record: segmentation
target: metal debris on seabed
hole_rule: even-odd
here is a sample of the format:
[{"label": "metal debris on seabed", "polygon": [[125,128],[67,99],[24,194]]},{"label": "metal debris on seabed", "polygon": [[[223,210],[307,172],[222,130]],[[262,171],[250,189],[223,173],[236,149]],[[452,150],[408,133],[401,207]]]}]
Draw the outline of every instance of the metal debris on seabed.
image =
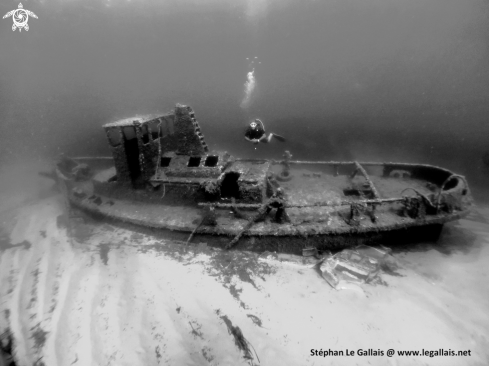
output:
[{"label": "metal debris on seabed", "polygon": [[342,281],[358,284],[369,283],[375,283],[380,281],[379,273],[381,266],[386,263],[386,259],[390,252],[389,248],[376,248],[363,245],[352,250],[348,249],[342,251],[334,255],[330,255],[318,263],[322,276],[334,289],[340,289],[340,285]]}]

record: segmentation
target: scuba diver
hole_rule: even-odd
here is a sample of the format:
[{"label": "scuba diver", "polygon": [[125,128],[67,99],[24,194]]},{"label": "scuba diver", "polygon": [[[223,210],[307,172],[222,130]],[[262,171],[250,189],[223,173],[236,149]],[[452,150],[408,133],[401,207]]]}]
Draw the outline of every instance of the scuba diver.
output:
[{"label": "scuba diver", "polygon": [[265,143],[269,143],[273,137],[282,142],[285,142],[285,138],[281,136],[274,133],[270,133],[267,138],[263,122],[259,119],[254,119],[250,124],[245,133],[245,139],[257,145],[260,142]]}]

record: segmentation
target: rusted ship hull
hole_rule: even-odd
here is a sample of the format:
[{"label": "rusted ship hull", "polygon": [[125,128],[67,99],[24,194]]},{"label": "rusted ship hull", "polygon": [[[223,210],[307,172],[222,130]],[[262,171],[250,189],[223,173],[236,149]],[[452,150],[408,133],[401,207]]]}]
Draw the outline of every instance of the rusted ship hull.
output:
[{"label": "rusted ship hull", "polygon": [[[468,215],[472,202],[470,192],[464,179],[444,169],[426,165],[385,163],[329,162],[290,162],[286,180],[275,184],[283,188],[287,199],[283,207],[288,219],[278,223],[276,219],[276,207],[263,211],[272,193],[265,193],[261,203],[245,203],[239,200],[224,198],[208,200],[205,192],[200,185],[164,184],[137,190],[111,181],[110,158],[93,160],[82,158],[74,161],[94,167],[93,179],[76,182],[57,168],[58,178],[70,205],[94,216],[135,228],[141,227],[162,231],[180,241],[187,241],[190,237],[193,243],[205,242],[210,245],[229,248],[231,241],[234,249],[302,254],[305,248],[316,248],[320,251],[353,247],[360,244],[402,244],[436,240],[444,224]],[[262,166],[264,161],[245,160],[228,165],[221,175],[221,187],[225,192],[222,181],[227,172],[242,173],[250,166]],[[283,162],[272,162],[268,165],[263,190],[274,190],[270,178],[274,176],[280,179]],[[254,220],[260,212],[265,212],[261,220]],[[368,185],[376,186],[374,194]],[[363,174],[355,174],[362,166]]]},{"label": "rusted ship hull", "polygon": [[103,125],[113,157],[62,159],[56,166],[56,176],[69,204],[93,215],[134,226],[165,230],[174,234],[188,235],[186,242],[201,240],[197,236],[206,235],[204,241],[227,248],[240,248],[249,250],[300,253],[306,248],[329,249],[350,247],[362,243],[368,244],[433,240],[440,232],[442,225],[468,214],[473,201],[465,178],[442,168],[423,164],[295,161],[289,151],[285,151],[282,160],[238,159],[225,152],[209,151],[192,108],[177,104],[173,112],[160,116],[134,117]]}]

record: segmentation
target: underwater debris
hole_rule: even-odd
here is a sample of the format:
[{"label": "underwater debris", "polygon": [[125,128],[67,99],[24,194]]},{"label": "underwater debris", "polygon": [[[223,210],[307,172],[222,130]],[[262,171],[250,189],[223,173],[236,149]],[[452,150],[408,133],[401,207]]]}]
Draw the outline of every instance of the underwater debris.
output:
[{"label": "underwater debris", "polygon": [[365,217],[368,217],[372,223],[376,223],[378,219],[375,213],[376,205],[374,204],[367,205],[367,204],[360,202],[352,202],[348,211],[346,212],[338,212],[338,215],[349,225],[354,227],[360,225],[360,221]]},{"label": "underwater debris", "polygon": [[253,323],[262,328],[263,328],[262,326],[262,322],[260,318],[256,316],[251,314],[247,314],[247,317],[251,319],[253,322]]},{"label": "underwater debris", "polygon": [[224,249],[229,249],[233,247],[239,240],[244,233],[251,228],[253,224],[266,218],[272,209],[276,208],[275,220],[277,223],[290,222],[290,218],[285,210],[286,202],[283,189],[279,188],[276,192],[258,211],[256,215],[250,218],[247,224]]},{"label": "underwater debris", "polygon": [[250,346],[252,347],[259,364],[259,358],[250,342],[245,338],[241,330],[238,326],[233,326],[232,321],[225,315],[219,316],[225,323],[228,328],[229,335],[233,335],[236,345],[240,350],[244,352],[244,358],[253,361],[254,357],[250,350]]},{"label": "underwater debris", "polygon": [[381,266],[385,266],[386,258],[391,251],[386,248],[378,248],[362,245],[352,250],[347,249],[334,255],[330,255],[318,263],[318,268],[323,278],[335,289],[341,289],[340,285],[341,281],[359,284],[376,282],[380,280],[378,276]]}]

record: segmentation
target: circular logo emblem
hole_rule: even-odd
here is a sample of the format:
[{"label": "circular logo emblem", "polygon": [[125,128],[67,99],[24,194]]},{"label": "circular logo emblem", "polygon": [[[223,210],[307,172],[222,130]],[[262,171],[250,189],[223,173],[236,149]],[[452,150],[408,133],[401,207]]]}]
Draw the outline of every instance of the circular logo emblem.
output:
[{"label": "circular logo emblem", "polygon": [[19,33],[24,28],[27,32],[29,29],[28,20],[30,16],[37,19],[38,17],[31,11],[24,9],[22,4],[19,2],[18,8],[9,12],[3,16],[3,19],[12,16],[13,21],[12,30],[14,31],[19,28]]},{"label": "circular logo emblem", "polygon": [[27,24],[28,20],[28,14],[25,9],[20,8],[16,10],[15,10],[13,14],[13,21],[16,27],[21,28],[22,28]]}]

